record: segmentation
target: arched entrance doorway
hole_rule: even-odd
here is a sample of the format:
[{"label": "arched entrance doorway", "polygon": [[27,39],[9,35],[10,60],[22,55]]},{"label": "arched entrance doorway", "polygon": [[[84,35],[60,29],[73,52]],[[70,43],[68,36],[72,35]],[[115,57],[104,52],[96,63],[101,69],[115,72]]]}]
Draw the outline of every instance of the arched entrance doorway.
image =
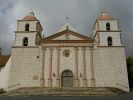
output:
[{"label": "arched entrance doorway", "polygon": [[70,70],[66,70],[62,72],[61,79],[61,86],[64,87],[73,87],[73,74]]}]

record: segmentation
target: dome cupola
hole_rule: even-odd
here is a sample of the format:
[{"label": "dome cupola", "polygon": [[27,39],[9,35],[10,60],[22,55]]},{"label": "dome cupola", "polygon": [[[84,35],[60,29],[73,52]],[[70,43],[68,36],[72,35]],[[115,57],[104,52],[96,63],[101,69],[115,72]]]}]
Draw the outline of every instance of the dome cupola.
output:
[{"label": "dome cupola", "polygon": [[24,17],[23,20],[37,20],[37,18],[35,17],[33,12],[30,12],[30,14]]},{"label": "dome cupola", "polygon": [[102,12],[100,17],[97,19],[102,20],[112,20],[115,19],[111,16],[107,14],[109,13],[105,12]]}]

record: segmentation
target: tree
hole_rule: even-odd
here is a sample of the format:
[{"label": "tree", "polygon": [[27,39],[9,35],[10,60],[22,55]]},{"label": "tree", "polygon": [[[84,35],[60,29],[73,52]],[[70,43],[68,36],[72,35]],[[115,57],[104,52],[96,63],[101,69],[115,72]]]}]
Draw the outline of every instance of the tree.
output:
[{"label": "tree", "polygon": [[128,72],[129,84],[130,88],[133,88],[133,57],[128,57],[127,60],[127,68]]}]

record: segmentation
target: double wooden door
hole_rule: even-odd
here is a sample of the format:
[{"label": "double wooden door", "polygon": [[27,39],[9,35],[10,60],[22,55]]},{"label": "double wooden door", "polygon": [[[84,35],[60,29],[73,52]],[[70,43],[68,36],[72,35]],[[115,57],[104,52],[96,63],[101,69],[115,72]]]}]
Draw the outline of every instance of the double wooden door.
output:
[{"label": "double wooden door", "polygon": [[73,75],[71,71],[67,70],[63,72],[61,76],[61,83],[62,87],[73,87]]}]

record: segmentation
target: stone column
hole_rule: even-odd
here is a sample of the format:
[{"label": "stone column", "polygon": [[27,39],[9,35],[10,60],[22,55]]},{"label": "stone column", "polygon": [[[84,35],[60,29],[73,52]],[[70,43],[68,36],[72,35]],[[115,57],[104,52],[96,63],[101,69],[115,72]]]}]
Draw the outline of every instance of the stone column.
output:
[{"label": "stone column", "polygon": [[52,87],[52,58],[53,48],[49,48],[50,52],[49,63],[50,61],[49,66],[49,72],[48,85],[50,87]]},{"label": "stone column", "polygon": [[86,72],[86,58],[85,54],[86,48],[84,47],[82,48],[83,54],[83,86],[86,87],[87,87],[87,83]]},{"label": "stone column", "polygon": [[93,47],[90,47],[90,71],[91,79],[90,77],[91,83],[91,87],[95,87],[95,83],[94,72],[93,59]]},{"label": "stone column", "polygon": [[42,51],[41,56],[41,62],[42,60],[41,65],[41,75],[40,82],[40,86],[43,87],[45,86],[44,73],[45,61],[45,51],[46,49],[42,47],[41,53]]},{"label": "stone column", "polygon": [[56,84],[57,87],[60,87],[60,79],[59,75],[60,71],[60,48],[57,48],[57,71]]},{"label": "stone column", "polygon": [[74,84],[75,82],[74,86],[76,87],[79,87],[79,83],[78,72],[78,48],[76,46],[75,51],[75,79]]}]

